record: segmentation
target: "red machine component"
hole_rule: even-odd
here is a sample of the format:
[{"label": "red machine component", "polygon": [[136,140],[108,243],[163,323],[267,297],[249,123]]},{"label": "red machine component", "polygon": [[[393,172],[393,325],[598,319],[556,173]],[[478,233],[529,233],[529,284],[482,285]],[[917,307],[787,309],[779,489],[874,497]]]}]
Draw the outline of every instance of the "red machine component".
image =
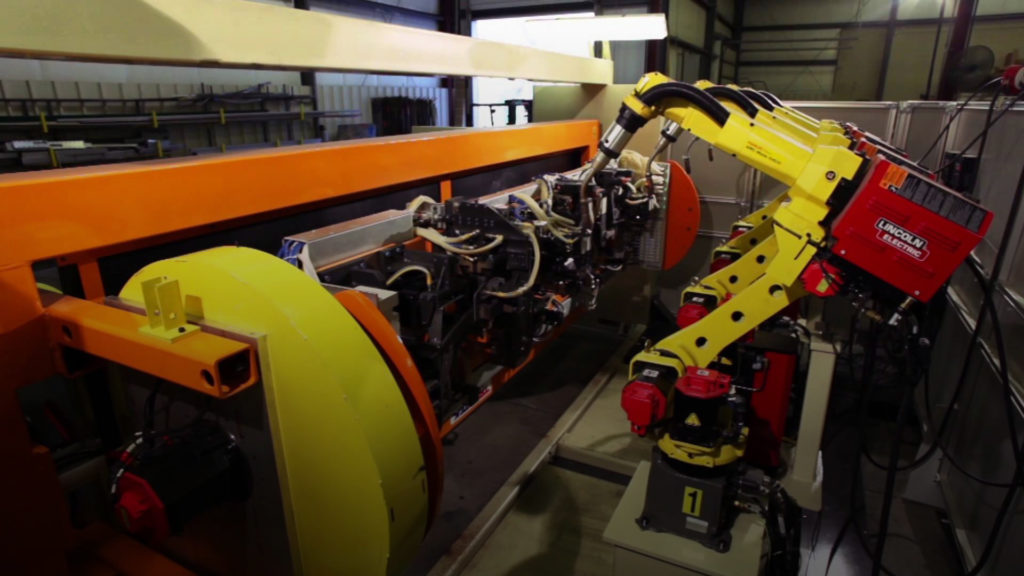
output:
[{"label": "red machine component", "polygon": [[1006,92],[1012,95],[1019,94],[1024,88],[1024,66],[1020,65],[1013,65],[1007,67],[1003,74],[1003,87]]},{"label": "red machine component", "polygon": [[992,220],[992,212],[922,174],[897,164],[880,155],[871,161],[868,173],[848,204],[833,223],[832,234],[838,240],[832,248],[835,254],[922,302],[929,300],[984,236]]},{"label": "red machine component", "polygon": [[695,302],[690,302],[681,306],[677,313],[677,326],[681,329],[695,323],[708,315],[711,311],[705,306]]},{"label": "red machine component", "polygon": [[862,130],[852,124],[848,123],[844,125],[846,129],[848,137],[856,143],[854,149],[870,160],[880,153],[893,157],[908,159],[908,155],[904,151],[894,147],[886,141],[868,132]]},{"label": "red machine component", "polygon": [[712,260],[709,266],[710,273],[714,273],[724,268],[734,262],[735,258],[730,255],[722,255]]},{"label": "red machine component", "polygon": [[701,218],[699,195],[695,186],[689,175],[678,162],[670,161],[669,166],[670,175],[669,200],[666,212],[665,240],[662,269],[668,270],[677,265],[689,251],[696,239]]},{"label": "red machine component", "polygon": [[832,296],[838,293],[842,286],[843,282],[840,271],[836,266],[823,261],[815,261],[808,265],[806,269],[801,273],[801,280],[806,290],[815,295],[822,297]]},{"label": "red machine component", "polygon": [[730,233],[729,240],[731,240],[741,236],[753,228],[753,226],[749,224],[743,223],[737,223],[732,226]]},{"label": "red machine component", "polygon": [[749,419],[750,431],[746,454],[747,460],[756,465],[767,468],[776,468],[782,463],[780,450],[788,413],[791,387],[796,375],[798,357],[796,354],[768,350],[764,353],[767,368],[754,374],[753,385],[757,392],[751,395],[751,407],[755,417]]},{"label": "red machine component", "polygon": [[150,542],[160,542],[170,534],[170,529],[165,507],[160,498],[146,480],[129,472],[125,472],[118,482],[118,499],[115,507],[120,521],[128,532],[141,536]]},{"label": "red machine component", "polygon": [[631,425],[631,430],[639,436],[646,435],[648,427],[665,417],[667,406],[667,400],[663,391],[655,384],[641,380],[635,380],[624,386],[621,397],[621,406],[626,412]]},{"label": "red machine component", "polygon": [[675,385],[676,390],[688,397],[703,399],[717,398],[728,393],[730,389],[731,379],[728,375],[715,370],[692,366],[688,366],[684,377],[678,379]]}]

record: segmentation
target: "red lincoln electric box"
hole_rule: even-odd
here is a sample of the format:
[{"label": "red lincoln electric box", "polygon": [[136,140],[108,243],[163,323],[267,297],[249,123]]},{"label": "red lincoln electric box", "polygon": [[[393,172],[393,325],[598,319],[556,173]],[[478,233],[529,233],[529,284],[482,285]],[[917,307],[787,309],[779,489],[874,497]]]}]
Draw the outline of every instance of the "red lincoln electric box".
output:
[{"label": "red lincoln electric box", "polygon": [[833,223],[832,234],[836,241],[833,247],[833,253],[922,302],[928,301],[952,274],[984,236],[992,220],[992,213],[978,204],[912,168],[892,162],[882,154],[871,160],[865,178],[847,205]]}]

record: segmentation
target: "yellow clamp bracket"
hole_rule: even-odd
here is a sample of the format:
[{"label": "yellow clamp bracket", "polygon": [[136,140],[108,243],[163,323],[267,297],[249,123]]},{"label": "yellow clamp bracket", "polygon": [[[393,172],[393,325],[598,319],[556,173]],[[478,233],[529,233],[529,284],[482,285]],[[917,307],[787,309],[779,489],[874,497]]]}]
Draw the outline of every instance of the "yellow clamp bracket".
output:
[{"label": "yellow clamp bracket", "polygon": [[659,448],[669,457],[675,460],[693,465],[711,468],[728,464],[734,462],[744,455],[749,428],[744,427],[741,431],[740,439],[736,443],[726,444],[720,444],[710,447],[702,446],[679,441],[672,439],[669,434],[665,433],[658,442]]},{"label": "yellow clamp bracket", "polygon": [[710,287],[703,286],[699,284],[695,284],[686,288],[681,292],[680,299],[680,306],[684,306],[693,295],[705,295],[713,299],[717,302],[723,298],[723,295],[716,290]]},{"label": "yellow clamp bracket", "polygon": [[39,115],[41,125],[41,129],[43,133],[48,133],[48,124],[45,111]]},{"label": "yellow clamp bracket", "polygon": [[196,331],[200,327],[186,323],[186,313],[180,290],[179,282],[175,279],[170,279],[166,277],[155,277],[141,283],[148,324],[139,328],[140,332],[173,342]]},{"label": "yellow clamp bracket", "polygon": [[220,120],[221,125],[226,125],[226,114],[224,108],[220,108],[219,110]]},{"label": "yellow clamp bracket", "polygon": [[52,168],[59,168],[59,161],[56,149],[49,145],[48,150]]},{"label": "yellow clamp bracket", "polygon": [[300,103],[300,120],[305,120],[305,108],[304,103]]},{"label": "yellow clamp bracket", "polygon": [[157,152],[158,158],[163,158],[164,156],[164,152],[162,144],[162,140],[157,139],[156,142]]},{"label": "yellow clamp bracket", "polygon": [[151,112],[152,123],[152,127],[158,129],[159,125],[157,113],[155,110]]}]

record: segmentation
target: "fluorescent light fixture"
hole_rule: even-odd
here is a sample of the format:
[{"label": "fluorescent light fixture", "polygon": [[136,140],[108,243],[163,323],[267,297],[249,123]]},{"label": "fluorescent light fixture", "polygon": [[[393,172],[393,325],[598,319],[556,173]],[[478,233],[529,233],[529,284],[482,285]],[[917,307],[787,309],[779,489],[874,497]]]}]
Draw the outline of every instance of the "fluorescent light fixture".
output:
[{"label": "fluorescent light fixture", "polygon": [[665,14],[616,15],[581,17],[569,17],[526,20],[526,31],[532,36],[569,38],[587,41],[605,41],[656,40],[667,37],[667,27]]}]

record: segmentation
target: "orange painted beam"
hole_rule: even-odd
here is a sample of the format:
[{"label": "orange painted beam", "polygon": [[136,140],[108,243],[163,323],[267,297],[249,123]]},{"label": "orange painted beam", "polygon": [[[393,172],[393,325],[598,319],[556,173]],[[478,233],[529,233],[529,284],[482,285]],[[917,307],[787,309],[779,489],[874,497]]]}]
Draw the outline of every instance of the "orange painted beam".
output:
[{"label": "orange painted beam", "polygon": [[149,324],[145,316],[95,302],[65,296],[45,309],[44,315],[47,322],[50,340],[62,346],[76,349],[136,369],[214,397],[227,398],[253,385],[258,379],[255,351],[251,345],[214,334],[200,331],[188,334],[173,342],[139,332],[140,328]]},{"label": "orange painted beam", "polygon": [[0,365],[0,454],[5,473],[0,474],[0,515],[6,526],[16,527],[5,531],[0,541],[0,572],[7,574],[66,574],[67,567],[63,551],[65,542],[63,535],[71,527],[52,457],[46,449],[34,444],[29,432],[16,389],[52,375],[54,370],[39,294],[31,266],[27,266],[0,268]]},{"label": "orange painted beam", "polygon": [[92,300],[101,299],[106,296],[99,267],[98,261],[94,260],[89,260],[78,265],[79,274],[83,288],[84,294],[86,298]]},{"label": "orange painted beam", "polygon": [[461,130],[261,150],[195,158],[170,159],[6,175],[0,176],[0,246],[0,266],[36,261],[126,245],[152,237],[195,230],[196,235],[219,223],[327,202],[382,188],[447,179],[451,176],[501,164],[573,150],[587,154],[599,138],[597,121],[566,121],[493,129]]}]

